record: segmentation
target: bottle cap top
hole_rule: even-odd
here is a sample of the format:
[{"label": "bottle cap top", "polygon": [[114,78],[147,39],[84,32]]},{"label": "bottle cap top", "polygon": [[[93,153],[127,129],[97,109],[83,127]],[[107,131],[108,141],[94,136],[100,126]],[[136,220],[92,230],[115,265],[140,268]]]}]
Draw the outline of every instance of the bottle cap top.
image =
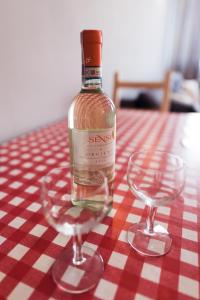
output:
[{"label": "bottle cap top", "polygon": [[100,30],[83,30],[81,33],[81,42],[84,44],[102,44],[102,31]]}]

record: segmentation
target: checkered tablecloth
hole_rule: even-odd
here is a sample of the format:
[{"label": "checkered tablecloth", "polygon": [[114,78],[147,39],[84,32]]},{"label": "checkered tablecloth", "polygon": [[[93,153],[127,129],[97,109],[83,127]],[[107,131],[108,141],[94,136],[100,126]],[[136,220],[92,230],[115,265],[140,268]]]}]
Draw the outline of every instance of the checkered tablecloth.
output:
[{"label": "checkered tablecloth", "polygon": [[[200,212],[199,208],[200,192],[200,181],[198,175],[198,167],[195,163],[189,170],[183,194],[171,206],[159,208],[156,219],[169,230],[173,238],[172,250],[165,256],[158,258],[146,258],[138,255],[129,245],[126,240],[126,231],[131,224],[139,221],[146,216],[146,211],[142,202],[135,198],[128,189],[126,177],[127,160],[132,150],[151,145],[169,150],[182,156],[187,159],[192,150],[185,145],[190,141],[187,130],[188,122],[194,122],[200,128],[196,115],[187,114],[161,114],[157,112],[132,111],[120,110],[117,117],[117,146],[115,192],[113,208],[108,216],[88,234],[84,243],[100,252],[105,262],[105,272],[94,290],[77,296],[73,296],[58,290],[51,276],[51,267],[59,253],[65,248],[71,247],[71,243],[68,238],[59,234],[47,224],[43,217],[40,200],[40,187],[42,177],[51,169],[57,166],[63,166],[69,159],[68,141],[66,119],[46,127],[3,143],[0,148],[0,299],[20,300],[27,299],[96,299],[111,300],[184,299],[199,299],[199,279],[200,271],[199,266]],[[200,139],[198,131],[194,140]]]}]

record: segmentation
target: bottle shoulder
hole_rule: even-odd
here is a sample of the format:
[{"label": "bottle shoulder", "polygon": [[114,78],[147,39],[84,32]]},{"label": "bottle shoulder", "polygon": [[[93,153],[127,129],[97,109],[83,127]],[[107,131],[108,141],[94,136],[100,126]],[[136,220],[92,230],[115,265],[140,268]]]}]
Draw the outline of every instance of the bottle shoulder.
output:
[{"label": "bottle shoulder", "polygon": [[103,92],[99,93],[94,93],[86,92],[82,93],[80,92],[73,100],[68,112],[68,122],[70,128],[106,128],[115,126],[115,122],[116,110],[113,101],[109,98],[107,94]]},{"label": "bottle shoulder", "polygon": [[92,96],[92,94],[95,98],[95,96],[98,97],[100,96],[108,98],[111,100],[107,94],[108,93],[105,93],[103,89],[89,90],[90,89],[86,90],[88,89],[84,90],[86,89],[81,89],[79,93],[74,97],[76,98],[81,96],[85,97],[83,96]]},{"label": "bottle shoulder", "polygon": [[91,112],[95,109],[96,109],[103,112],[111,111],[116,112],[116,110],[115,106],[113,102],[107,94],[102,91],[97,93],[91,92],[82,92],[82,91],[76,95],[73,100],[71,104],[71,109],[80,108],[80,106],[83,110],[85,109],[89,110],[90,107]]}]

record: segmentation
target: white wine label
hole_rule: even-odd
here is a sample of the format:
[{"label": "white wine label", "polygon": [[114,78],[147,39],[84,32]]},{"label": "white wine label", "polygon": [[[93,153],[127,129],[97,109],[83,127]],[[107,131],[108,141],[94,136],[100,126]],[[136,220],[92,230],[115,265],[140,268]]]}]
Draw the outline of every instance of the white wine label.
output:
[{"label": "white wine label", "polygon": [[72,131],[73,158],[74,163],[85,168],[90,167],[100,166],[105,167],[112,165],[115,161],[115,132],[113,128],[109,129],[96,131],[95,130],[91,131],[74,129]]}]

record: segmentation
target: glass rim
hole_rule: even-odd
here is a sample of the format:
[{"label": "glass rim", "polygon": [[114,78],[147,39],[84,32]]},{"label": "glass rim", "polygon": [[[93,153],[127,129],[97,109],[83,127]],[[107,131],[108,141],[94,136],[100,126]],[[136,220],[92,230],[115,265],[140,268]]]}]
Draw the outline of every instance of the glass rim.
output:
[{"label": "glass rim", "polygon": [[160,149],[153,149],[149,148],[151,149],[145,149],[133,151],[129,157],[128,162],[128,167],[131,164],[137,166],[137,167],[142,169],[143,167],[135,162],[134,160],[133,162],[133,158],[139,154],[144,154],[153,152],[152,153],[152,154],[159,153],[162,155],[166,155],[166,157],[170,157],[176,159],[176,160],[178,163],[177,165],[173,165],[174,169],[172,170],[177,171],[181,169],[186,167],[184,166],[186,166],[184,161],[180,156],[169,151],[164,150]]},{"label": "glass rim", "polygon": [[[44,182],[46,177],[52,174],[53,174],[53,172],[55,172],[56,169],[57,170],[67,169],[71,170],[71,166],[72,167],[70,163],[66,163],[68,164],[65,166],[55,167],[50,170],[43,176],[42,181],[43,182]],[[57,173],[54,173],[55,175]]]},{"label": "glass rim", "polygon": [[[61,171],[66,169],[69,170],[70,174],[70,180],[73,180],[74,174],[73,176],[72,172],[71,172],[74,166],[75,165],[70,164],[70,162],[66,162],[68,163],[64,166],[60,166],[55,167],[50,170],[42,177],[41,184],[43,188],[47,188],[46,186],[48,183],[47,178],[52,175],[54,175],[52,174],[59,175],[59,173],[57,174],[55,172],[56,170],[60,170]],[[101,170],[95,170],[95,172],[101,175],[102,180],[101,184],[107,184],[108,182],[108,180],[106,174]]]}]

